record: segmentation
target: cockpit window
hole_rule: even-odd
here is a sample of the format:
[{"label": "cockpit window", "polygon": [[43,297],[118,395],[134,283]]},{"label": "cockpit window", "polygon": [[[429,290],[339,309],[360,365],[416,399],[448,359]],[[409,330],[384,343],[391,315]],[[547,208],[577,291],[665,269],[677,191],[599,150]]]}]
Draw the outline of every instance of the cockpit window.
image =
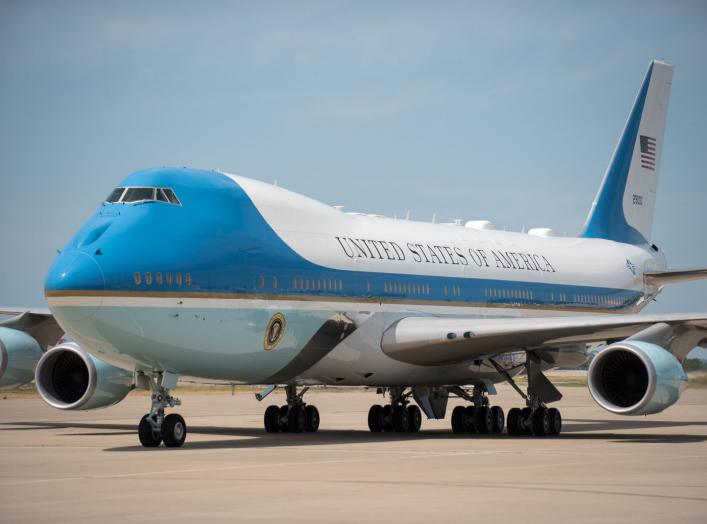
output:
[{"label": "cockpit window", "polygon": [[179,200],[173,190],[169,188],[165,188],[164,191],[165,194],[171,203],[177,205],[181,205],[180,201]]},{"label": "cockpit window", "polygon": [[129,187],[126,191],[121,201],[121,202],[126,203],[131,203],[145,201],[149,201],[154,200],[154,188],[138,187]]},{"label": "cockpit window", "polygon": [[104,203],[115,203],[134,204],[158,201],[170,204],[181,205],[179,200],[173,190],[169,188],[147,187],[120,187],[113,190]]},{"label": "cockpit window", "polygon": [[125,189],[126,188],[119,187],[114,189],[106,199],[105,202],[108,203],[114,203],[119,201]]},{"label": "cockpit window", "polygon": [[160,188],[156,188],[156,200],[158,201],[169,202],[168,198],[164,195],[164,190]]}]

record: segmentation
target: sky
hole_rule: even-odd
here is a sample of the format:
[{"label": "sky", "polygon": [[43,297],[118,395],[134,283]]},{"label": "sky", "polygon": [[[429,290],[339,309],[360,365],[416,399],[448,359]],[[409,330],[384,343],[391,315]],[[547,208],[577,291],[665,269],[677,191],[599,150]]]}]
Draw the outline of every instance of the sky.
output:
[{"label": "sky", "polygon": [[[42,280],[54,256],[119,181],[134,170],[165,165],[222,170],[278,184],[349,211],[360,211],[425,220],[486,219],[511,231],[550,226],[560,235],[575,235],[581,228],[651,58],[662,59],[675,65],[652,239],[667,255],[670,268],[707,266],[707,103],[707,2],[655,2],[245,2],[41,2],[0,0],[0,305],[45,307]],[[646,310],[652,312],[707,311],[707,281],[670,286]]]}]

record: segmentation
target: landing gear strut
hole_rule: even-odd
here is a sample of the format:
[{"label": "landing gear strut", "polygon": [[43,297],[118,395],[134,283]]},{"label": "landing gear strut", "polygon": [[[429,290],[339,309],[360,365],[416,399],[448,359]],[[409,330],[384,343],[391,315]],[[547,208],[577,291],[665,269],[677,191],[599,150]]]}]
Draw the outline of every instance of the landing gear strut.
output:
[{"label": "landing gear strut", "polygon": [[184,443],[187,433],[187,426],[182,416],[175,413],[165,416],[165,408],[181,405],[181,401],[169,395],[169,389],[176,387],[176,377],[165,373],[155,373],[150,376],[141,375],[147,380],[152,391],[150,412],[144,415],[140,421],[138,428],[139,440],[144,447],[157,447],[163,442],[166,447],[181,447]]},{"label": "landing gear strut", "polygon": [[266,431],[271,433],[282,432],[296,433],[305,432],[316,432],[319,427],[320,419],[318,409],[313,405],[307,405],[302,398],[308,389],[308,386],[298,393],[295,385],[285,385],[287,396],[287,404],[280,407],[272,405],[267,408],[264,415],[264,426]]},{"label": "landing gear strut", "polygon": [[421,411],[418,406],[410,403],[409,398],[412,394],[412,391],[406,393],[404,387],[395,387],[388,390],[390,399],[390,403],[383,406],[379,405],[375,405],[370,408],[368,415],[368,425],[371,432],[379,432],[383,431],[388,432],[417,432],[420,430],[422,419]]},{"label": "landing gear strut", "polygon": [[561,399],[562,395],[543,374],[538,357],[528,352],[525,366],[528,379],[527,394],[520,389],[511,376],[492,359],[490,361],[509,383],[524,399],[526,403],[526,408],[512,408],[508,414],[507,426],[508,434],[513,436],[534,435],[539,437],[548,436],[556,436],[560,434],[562,426],[562,418],[559,410],[555,408],[547,408],[546,402],[552,402]]},{"label": "landing gear strut", "polygon": [[489,407],[488,393],[484,385],[474,385],[471,395],[460,387],[450,390],[474,405],[466,406],[456,406],[452,412],[451,423],[453,432],[459,434],[463,433],[498,434],[503,432],[505,417],[503,410],[500,406]]}]

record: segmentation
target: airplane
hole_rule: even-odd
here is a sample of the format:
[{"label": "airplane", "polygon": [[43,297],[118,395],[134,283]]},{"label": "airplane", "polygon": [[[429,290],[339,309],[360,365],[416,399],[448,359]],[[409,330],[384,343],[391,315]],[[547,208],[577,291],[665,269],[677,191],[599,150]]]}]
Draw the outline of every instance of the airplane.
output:
[{"label": "airplane", "polygon": [[[135,172],[122,181],[59,253],[45,276],[45,296],[50,310],[0,308],[10,318],[0,325],[0,387],[12,387],[32,381],[46,403],[61,410],[89,410],[119,403],[133,388],[152,390],[150,410],[138,423],[139,442],[146,447],[182,447],[188,430],[183,417],[166,411],[182,403],[171,394],[181,376],[267,386],[256,396],[260,401],[277,387],[285,388],[288,403],[266,407],[263,424],[266,432],[315,432],[319,428],[320,412],[303,397],[310,386],[369,386],[388,396],[388,403],[372,405],[367,420],[370,431],[419,432],[423,414],[429,419],[445,419],[450,395],[466,401],[450,412],[453,433],[557,436],[562,428],[561,412],[550,405],[563,397],[544,372],[558,366],[577,366],[587,361],[587,350],[601,344],[588,369],[588,391],[601,408],[622,416],[659,413],[677,401],[688,383],[681,364],[690,350],[707,342],[707,313],[646,315],[638,314],[668,284],[707,277],[707,269],[669,270],[663,253],[651,240],[651,229],[673,66],[652,60],[583,228],[577,237],[558,237],[544,227],[521,233],[495,230],[489,221],[429,223],[348,212],[270,184],[223,172],[180,168],[160,168]],[[490,400],[499,382],[508,382],[522,398],[507,414]],[[521,387],[516,378],[525,374],[528,386]]]}]

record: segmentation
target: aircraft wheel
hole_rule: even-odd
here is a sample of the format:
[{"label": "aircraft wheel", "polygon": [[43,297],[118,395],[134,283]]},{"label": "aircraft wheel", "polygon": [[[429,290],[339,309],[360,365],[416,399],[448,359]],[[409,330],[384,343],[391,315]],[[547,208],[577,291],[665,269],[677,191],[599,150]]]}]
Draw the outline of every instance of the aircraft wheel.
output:
[{"label": "aircraft wheel", "polygon": [[532,410],[528,407],[521,409],[521,419],[522,423],[521,428],[522,428],[521,435],[533,435],[532,424]]},{"label": "aircraft wheel", "polygon": [[305,427],[305,411],[296,405],[292,406],[288,412],[287,419],[287,426],[288,432],[293,433],[299,433],[303,431]]},{"label": "aircraft wheel", "polygon": [[541,407],[536,410],[532,417],[532,428],[533,434],[540,437],[548,435],[551,429],[550,420],[547,409]]},{"label": "aircraft wheel", "polygon": [[264,425],[266,432],[271,433],[275,433],[280,431],[280,422],[279,424],[280,409],[278,406],[272,405],[265,410],[264,417]]},{"label": "aircraft wheel", "polygon": [[520,408],[513,408],[508,412],[507,423],[507,431],[509,435],[514,436],[518,436],[524,434],[524,429],[521,424],[522,419],[521,410]]},{"label": "aircraft wheel", "polygon": [[284,405],[279,408],[278,424],[280,432],[288,432],[287,417],[289,409],[289,405]]},{"label": "aircraft wheel", "polygon": [[407,406],[407,410],[410,422],[408,431],[413,432],[419,432],[421,427],[422,419],[421,412],[418,406],[414,405]]},{"label": "aircraft wheel", "polygon": [[493,423],[492,426],[492,432],[498,434],[503,433],[505,422],[505,418],[503,410],[500,406],[495,406],[491,408],[491,414]]},{"label": "aircraft wheel", "polygon": [[403,406],[398,406],[394,407],[393,414],[393,427],[396,432],[408,432],[410,425],[410,420],[409,415],[407,409]]},{"label": "aircraft wheel", "polygon": [[307,405],[304,410],[305,418],[305,432],[315,432],[318,430],[320,422],[320,418],[318,410],[315,406],[311,405]]},{"label": "aircraft wheel", "polygon": [[491,409],[486,406],[482,406],[476,410],[476,415],[475,424],[476,428],[479,433],[484,434],[490,433],[493,429],[493,421]]},{"label": "aircraft wheel", "polygon": [[467,406],[465,409],[465,416],[463,417],[464,429],[465,433],[472,433],[472,434],[477,432],[476,423],[476,408],[473,406]]},{"label": "aircraft wheel", "polygon": [[382,412],[382,430],[386,432],[394,431],[393,416],[393,407],[389,404],[382,406],[383,411]]},{"label": "aircraft wheel", "polygon": [[368,427],[371,432],[379,432],[383,431],[383,407],[380,405],[374,405],[369,409],[368,418]]},{"label": "aircraft wheel", "polygon": [[451,423],[452,431],[457,434],[464,433],[465,431],[464,424],[465,410],[465,406],[456,406],[452,412]]},{"label": "aircraft wheel", "polygon": [[559,410],[555,408],[549,408],[548,411],[548,415],[550,422],[550,430],[549,435],[556,436],[560,434],[562,426],[562,420],[561,415]]},{"label": "aircraft wheel", "polygon": [[181,415],[175,413],[166,416],[163,422],[161,430],[162,435],[162,439],[166,447],[181,447],[186,439],[187,427],[183,418]]},{"label": "aircraft wheel", "polygon": [[160,433],[155,433],[151,424],[148,419],[150,414],[146,414],[140,420],[138,428],[138,432],[139,440],[143,447],[158,447],[162,441],[162,437]]}]

